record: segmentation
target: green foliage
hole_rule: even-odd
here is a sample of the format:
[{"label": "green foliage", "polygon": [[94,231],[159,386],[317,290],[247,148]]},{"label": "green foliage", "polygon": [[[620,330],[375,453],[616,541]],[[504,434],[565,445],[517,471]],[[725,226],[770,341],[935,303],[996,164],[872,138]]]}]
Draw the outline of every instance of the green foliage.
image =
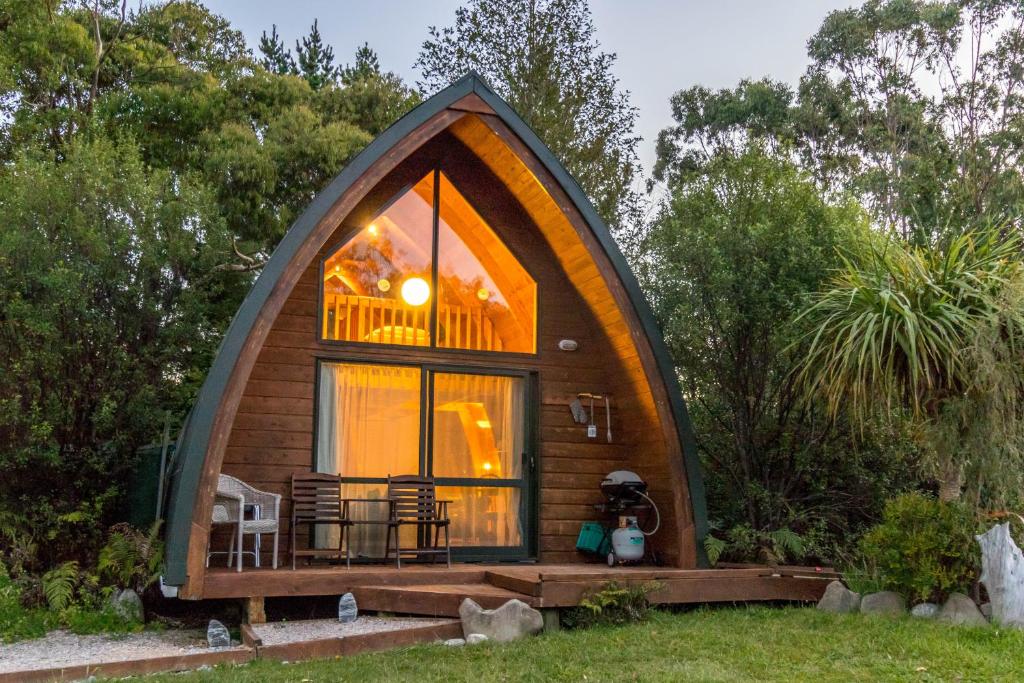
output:
[{"label": "green foliage", "polygon": [[952,592],[967,592],[980,571],[980,552],[974,539],[978,524],[975,514],[968,506],[953,502],[945,502],[917,493],[907,493],[886,503],[882,521],[863,536],[859,545],[867,577],[872,577],[886,589],[898,592],[914,601],[942,600]]},{"label": "green foliage", "polygon": [[280,75],[297,74],[297,68],[293,57],[278,35],[275,23],[269,37],[265,31],[261,35],[259,49],[263,57],[261,61],[262,66],[268,71]]},{"label": "green foliage", "polygon": [[320,90],[335,79],[338,75],[339,71],[334,62],[333,48],[324,44],[318,28],[318,21],[314,20],[309,35],[296,42],[297,65],[299,74],[303,76],[313,90]]},{"label": "green foliage", "polygon": [[984,482],[995,497],[1020,485],[1021,412],[1024,407],[1024,368],[1019,361],[1024,329],[1024,309],[1020,293],[1024,292],[1024,265],[1019,259],[1019,238],[991,229],[954,236],[941,248],[921,248],[877,238],[865,238],[801,316],[807,330],[804,339],[808,344],[798,373],[809,394],[823,396],[831,415],[842,411],[861,420],[898,411],[907,412],[916,422],[944,499],[957,499],[966,472],[970,490],[978,494]]},{"label": "green foliage", "polygon": [[[829,561],[835,544],[877,516],[881,501],[905,484],[908,439],[884,424],[857,443],[848,424],[829,421],[818,405],[804,405],[791,371],[803,356],[803,347],[792,347],[796,332],[792,325],[804,301],[825,282],[839,261],[836,251],[867,230],[864,217],[856,206],[826,202],[814,182],[786,159],[754,144],[735,154],[724,150],[700,171],[676,178],[656,217],[640,241],[635,265],[680,374],[703,463],[711,518],[719,524],[726,548],[709,548],[731,559],[759,561],[782,556],[791,561]],[[783,529],[808,540],[798,548],[789,537],[772,538]]]},{"label": "green foliage", "polygon": [[634,131],[638,110],[630,104],[628,93],[621,90],[613,70],[616,56],[600,49],[588,4],[583,0],[472,0],[457,10],[453,27],[430,27],[430,38],[423,43],[416,65],[423,73],[422,90],[434,93],[474,69],[515,109],[569,170],[605,220],[614,227],[626,228],[639,221],[641,199],[632,187],[641,174],[637,153],[639,138]]},{"label": "green foliage", "polygon": [[1024,69],[1024,33],[1017,0],[974,2],[870,0],[852,8],[832,12],[808,43],[810,64],[796,91],[785,83],[766,78],[715,91],[699,85],[676,93],[671,102],[675,124],[660,133],[654,178],[668,182],[702,167],[722,149],[737,151],[753,140],[771,147],[798,163],[826,192],[853,193],[869,210],[874,222],[921,246],[929,243],[941,232],[974,228],[1020,216],[1024,208],[1024,177],[1021,170],[1023,100],[1020,96],[1020,76]]},{"label": "green foliage", "polygon": [[[134,12],[121,2],[0,0],[0,214],[0,402],[0,555],[18,575],[38,575],[70,559],[91,567],[121,500],[137,447],[158,436],[165,414],[183,416],[240,301],[288,226],[335,173],[376,135],[419,99],[395,74],[381,73],[372,49],[361,47],[352,70],[315,90],[303,77],[272,72],[257,64],[239,31],[197,2],[146,3]],[[320,76],[329,64],[328,48],[312,36],[302,55]]]},{"label": "green foliage", "polygon": [[710,564],[715,564],[721,559],[740,561],[754,560],[771,564],[792,564],[810,557],[814,558],[827,556],[827,550],[821,542],[822,533],[820,529],[811,525],[803,536],[788,528],[768,530],[756,529],[747,524],[737,524],[723,531],[717,521],[711,521],[711,531],[705,539],[704,545]]},{"label": "green foliage", "polygon": [[648,595],[661,587],[653,582],[640,585],[629,585],[621,586],[615,581],[607,583],[601,588],[583,597],[577,607],[565,611],[562,620],[568,628],[587,628],[600,625],[620,625],[644,621],[648,617],[650,610]]},{"label": "green foliage", "polygon": [[106,545],[100,550],[97,569],[101,577],[111,580],[116,587],[130,588],[141,594],[159,578],[163,560],[163,543],[159,535],[162,520],[156,520],[145,534],[127,524],[120,523],[111,528]]},{"label": "green foliage", "polygon": [[47,603],[51,609],[57,612],[61,612],[70,606],[75,597],[76,590],[81,579],[77,561],[68,561],[45,573],[42,578],[42,587]]},{"label": "green foliage", "polygon": [[107,604],[101,602],[101,594],[96,592],[94,581],[88,574],[80,572],[73,561],[52,570],[40,580],[50,604],[45,608],[33,605],[31,597],[24,594],[24,585],[13,581],[0,564],[0,642],[10,642],[43,637],[48,632],[57,628],[65,628],[77,634],[104,633],[125,633],[140,630],[143,625],[125,621]]}]

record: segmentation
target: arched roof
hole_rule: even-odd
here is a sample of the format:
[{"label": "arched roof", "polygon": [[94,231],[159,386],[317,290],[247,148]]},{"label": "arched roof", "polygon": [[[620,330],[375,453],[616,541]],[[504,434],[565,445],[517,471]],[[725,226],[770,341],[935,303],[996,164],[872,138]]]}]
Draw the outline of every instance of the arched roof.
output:
[{"label": "arched roof", "polygon": [[372,166],[393,151],[397,144],[440,113],[475,94],[524,143],[564,191],[586,223],[613,268],[647,337],[668,397],[684,465],[699,557],[703,557],[703,541],[707,527],[704,488],[692,429],[673,364],[652,313],[629,266],[604,223],[574,178],[526,123],[473,71],[406,114],[366,147],[319,193],[282,239],[233,318],[180,435],[170,471],[169,501],[166,510],[166,553],[164,583],[178,587],[186,582],[189,539],[209,447],[214,435],[215,420],[240,355],[260,322],[260,315],[288,266],[296,259],[307,239],[337,203]]}]

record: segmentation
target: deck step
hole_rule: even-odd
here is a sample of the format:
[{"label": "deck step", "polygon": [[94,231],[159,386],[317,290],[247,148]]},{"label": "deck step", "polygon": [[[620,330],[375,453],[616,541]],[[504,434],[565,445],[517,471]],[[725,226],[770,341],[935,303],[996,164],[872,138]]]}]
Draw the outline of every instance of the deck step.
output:
[{"label": "deck step", "polygon": [[457,617],[460,604],[467,597],[472,599],[486,609],[493,609],[512,599],[519,599],[534,607],[539,603],[536,597],[484,583],[465,583],[401,586],[379,585],[361,586],[353,590],[360,609],[426,616],[445,617]]}]

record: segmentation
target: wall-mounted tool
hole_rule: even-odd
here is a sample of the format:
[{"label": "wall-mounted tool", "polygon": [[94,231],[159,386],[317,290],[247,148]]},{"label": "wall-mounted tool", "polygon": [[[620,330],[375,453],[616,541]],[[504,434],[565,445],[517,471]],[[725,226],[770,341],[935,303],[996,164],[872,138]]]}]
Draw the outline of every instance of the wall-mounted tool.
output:
[{"label": "wall-mounted tool", "polygon": [[580,424],[586,424],[590,421],[585,408],[584,408],[579,396],[578,396],[570,402],[570,409],[575,423]]},{"label": "wall-mounted tool", "polygon": [[[574,421],[579,424],[587,424],[587,438],[597,438],[598,432],[594,407],[594,401],[604,400],[606,411],[606,434],[608,443],[612,443],[612,437],[610,407],[610,396],[606,394],[597,394],[586,392],[582,392],[569,404],[573,413]],[[581,399],[590,399],[589,416],[587,411],[583,406]]]}]

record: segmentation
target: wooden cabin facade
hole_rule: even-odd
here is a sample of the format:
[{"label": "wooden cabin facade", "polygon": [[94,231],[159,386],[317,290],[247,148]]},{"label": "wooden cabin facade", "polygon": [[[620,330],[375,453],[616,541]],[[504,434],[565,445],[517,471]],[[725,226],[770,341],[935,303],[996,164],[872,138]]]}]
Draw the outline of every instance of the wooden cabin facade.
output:
[{"label": "wooden cabin facade", "polygon": [[[641,475],[661,512],[661,529],[648,541],[663,566],[697,569],[706,525],[703,494],[694,443],[675,372],[644,299],[613,239],[578,186],[524,122],[472,73],[414,109],[359,154],[295,222],[270,259],[232,323],[179,440],[171,471],[164,582],[185,598],[212,598],[206,552],[221,543],[210,523],[217,478],[222,472],[283,497],[282,519],[287,520],[291,474],[318,471],[342,475],[347,496],[380,498],[386,475],[419,474],[435,478],[440,496],[451,500],[453,559],[457,562],[516,562],[563,565],[595,561],[574,549],[582,522],[602,519],[593,506],[603,501],[599,485],[608,472],[627,468]],[[582,393],[609,396],[609,425],[603,400],[594,405],[597,438],[573,420],[568,404]],[[372,529],[352,537],[356,557],[373,557],[381,542]],[[288,583],[292,569],[279,569],[260,581]]]}]

